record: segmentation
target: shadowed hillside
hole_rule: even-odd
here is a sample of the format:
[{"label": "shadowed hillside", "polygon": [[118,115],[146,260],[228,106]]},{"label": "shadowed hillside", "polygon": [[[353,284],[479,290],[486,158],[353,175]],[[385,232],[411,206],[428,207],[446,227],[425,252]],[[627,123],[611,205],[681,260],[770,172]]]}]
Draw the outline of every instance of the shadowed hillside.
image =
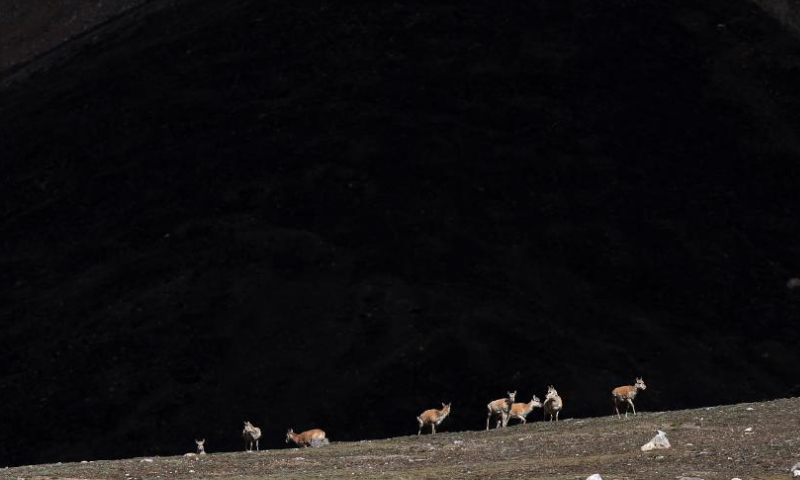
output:
[{"label": "shadowed hillside", "polygon": [[[15,67],[19,67],[36,57],[56,49],[66,41],[82,36],[104,22],[117,18],[148,0],[105,0],[91,2],[79,0],[0,0],[0,41],[2,45],[0,52],[0,72],[8,71]],[[163,3],[172,0],[149,0]]]},{"label": "shadowed hillside", "polygon": [[[783,480],[790,477],[787,470],[797,459],[796,419],[800,405],[798,398],[777,401],[671,412],[648,413],[621,421],[614,417],[533,423],[485,432],[451,432],[359,442],[337,442],[320,449],[288,449],[254,452],[212,453],[201,456],[178,456],[31,466],[4,470],[9,477],[62,478],[174,478],[244,477],[256,479],[355,478],[414,478],[437,479],[468,478],[583,479],[596,472],[606,479],[693,478],[756,478],[760,480]],[[668,449],[641,452],[640,447],[652,438],[657,429],[664,429],[672,446]]]},{"label": "shadowed hillside", "polygon": [[[487,402],[514,388],[527,398],[554,383],[565,400],[565,417],[609,413],[611,388],[643,375],[649,387],[641,399],[651,411],[797,394],[799,293],[786,289],[787,278],[800,275],[798,231],[800,168],[800,44],[751,2],[680,0],[511,2],[505,7],[401,4],[245,1],[186,0],[158,12],[112,23],[51,67],[0,91],[0,130],[3,158],[0,192],[0,318],[4,326],[0,365],[4,407],[0,413],[0,457],[8,464],[183,452],[192,436],[214,437],[217,450],[239,448],[242,419],[264,428],[267,447],[287,428],[324,427],[346,440],[413,433],[419,411],[451,400],[461,405],[451,429],[481,428]],[[69,435],[44,436],[40,431],[54,428]]]}]

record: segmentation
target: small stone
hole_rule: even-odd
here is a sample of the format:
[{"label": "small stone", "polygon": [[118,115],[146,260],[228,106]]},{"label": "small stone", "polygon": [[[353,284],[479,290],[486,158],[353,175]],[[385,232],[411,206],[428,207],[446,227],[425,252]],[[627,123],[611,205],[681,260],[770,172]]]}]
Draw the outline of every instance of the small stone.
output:
[{"label": "small stone", "polygon": [[586,478],[586,480],[603,480],[600,474],[595,473],[597,474],[592,474],[592,475]]},{"label": "small stone", "polygon": [[747,406],[746,411],[754,411],[754,408],[750,407],[748,407]]},{"label": "small stone", "polygon": [[745,432],[752,432],[753,430],[753,428],[751,427],[749,427],[745,429]]},{"label": "small stone", "polygon": [[667,449],[671,447],[670,443],[666,436],[665,432],[657,429],[657,435],[653,437],[650,441],[641,447],[641,451],[648,451],[658,449]]}]

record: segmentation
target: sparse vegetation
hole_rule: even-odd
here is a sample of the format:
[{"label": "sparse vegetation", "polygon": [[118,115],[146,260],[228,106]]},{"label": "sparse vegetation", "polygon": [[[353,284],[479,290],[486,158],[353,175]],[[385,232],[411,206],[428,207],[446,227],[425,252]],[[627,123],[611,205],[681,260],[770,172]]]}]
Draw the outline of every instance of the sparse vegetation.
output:
[{"label": "sparse vegetation", "polygon": [[[800,432],[796,426],[800,413],[800,398],[775,401],[660,413],[640,412],[638,417],[620,423],[615,416],[587,419],[563,419],[558,424],[540,421],[488,431],[452,432],[420,437],[412,436],[357,442],[333,442],[328,448],[267,450],[256,453],[210,453],[205,456],[136,458],[127,460],[31,466],[0,470],[0,475],[16,478],[188,478],[243,477],[252,479],[350,478],[418,478],[441,479],[464,478],[583,479],[597,471],[606,479],[655,479],[694,476],[707,479],[754,478],[761,480],[783,480],[788,477],[787,468],[800,458]],[[667,431],[672,445],[671,449],[642,452],[639,447],[651,438],[656,429]]]}]

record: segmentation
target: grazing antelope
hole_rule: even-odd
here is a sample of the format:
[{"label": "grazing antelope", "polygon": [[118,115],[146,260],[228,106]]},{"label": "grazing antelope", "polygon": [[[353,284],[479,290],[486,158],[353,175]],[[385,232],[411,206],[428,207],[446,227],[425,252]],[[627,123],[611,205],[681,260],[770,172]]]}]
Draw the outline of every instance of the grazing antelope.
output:
[{"label": "grazing antelope", "polygon": [[553,386],[549,386],[543,407],[544,415],[544,419],[546,420],[549,414],[551,422],[554,418],[557,422],[559,414],[563,407],[563,402],[557,391]]},{"label": "grazing antelope", "polygon": [[430,409],[425,411],[416,418],[419,424],[418,436],[420,435],[424,425],[431,425],[431,434],[436,434],[436,425],[441,424],[444,419],[448,416],[451,410],[451,403],[442,403],[442,410]]},{"label": "grazing antelope", "polygon": [[491,417],[494,416],[497,418],[496,428],[502,427],[506,427],[508,420],[509,411],[515,399],[516,391],[512,392],[507,392],[509,398],[498,399],[487,404],[487,411],[486,430],[489,430],[489,425]]},{"label": "grazing antelope", "polygon": [[205,440],[206,439],[201,439],[203,440],[195,440],[197,447],[197,455],[205,455],[206,453],[204,448]]},{"label": "grazing antelope", "polygon": [[251,451],[254,444],[258,452],[259,448],[259,439],[261,435],[261,431],[259,427],[255,427],[248,421],[244,421],[244,428],[242,434],[245,444],[245,451]]},{"label": "grazing antelope", "polygon": [[287,430],[286,439],[286,443],[293,442],[299,447],[305,448],[311,446],[316,448],[330,443],[326,437],[326,433],[320,429],[311,429],[298,434],[296,433],[291,428]]},{"label": "grazing antelope", "polygon": [[508,414],[508,418],[509,420],[514,418],[519,419],[521,423],[525,424],[527,415],[535,408],[541,408],[542,404],[540,400],[534,395],[532,399],[529,403],[516,403],[512,404]]},{"label": "grazing antelope", "polygon": [[621,386],[612,390],[612,394],[615,406],[615,409],[619,419],[621,416],[619,410],[619,406],[624,404],[626,408],[625,413],[626,419],[628,414],[628,407],[632,408],[636,417],[636,413],[633,401],[639,390],[645,390],[646,386],[642,378],[637,377],[634,385]]}]

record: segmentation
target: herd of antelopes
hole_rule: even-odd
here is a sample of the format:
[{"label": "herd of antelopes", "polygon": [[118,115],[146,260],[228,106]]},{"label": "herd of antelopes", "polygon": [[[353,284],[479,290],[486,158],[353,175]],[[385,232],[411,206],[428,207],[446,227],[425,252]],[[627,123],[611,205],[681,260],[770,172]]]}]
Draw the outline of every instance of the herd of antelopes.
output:
[{"label": "herd of antelopes", "polygon": [[[535,394],[529,403],[515,403],[516,391],[507,393],[508,397],[495,400],[487,404],[486,430],[489,430],[492,417],[496,419],[496,428],[506,427],[510,419],[518,419],[522,424],[526,423],[526,417],[536,408],[543,408],[544,420],[558,421],[560,411],[563,409],[563,402],[554,386],[549,386],[543,403]],[[637,415],[633,401],[639,390],[645,390],[646,386],[642,378],[638,376],[634,385],[619,386],[611,391],[617,417],[621,418],[619,407],[625,405],[625,417],[627,417],[629,408]],[[317,447],[329,444],[326,434],[322,429],[316,429],[308,430],[301,433],[296,433],[290,428],[286,434],[286,443],[292,442],[299,447]],[[430,425],[432,434],[436,434],[436,426],[442,423],[451,412],[451,403],[442,403],[442,409],[430,409],[425,411],[417,417],[419,428],[417,435],[421,434],[424,426]],[[242,434],[246,451],[259,450],[260,428],[253,426],[249,421],[245,421]],[[205,440],[195,440],[197,447],[197,455],[205,455]]]}]

